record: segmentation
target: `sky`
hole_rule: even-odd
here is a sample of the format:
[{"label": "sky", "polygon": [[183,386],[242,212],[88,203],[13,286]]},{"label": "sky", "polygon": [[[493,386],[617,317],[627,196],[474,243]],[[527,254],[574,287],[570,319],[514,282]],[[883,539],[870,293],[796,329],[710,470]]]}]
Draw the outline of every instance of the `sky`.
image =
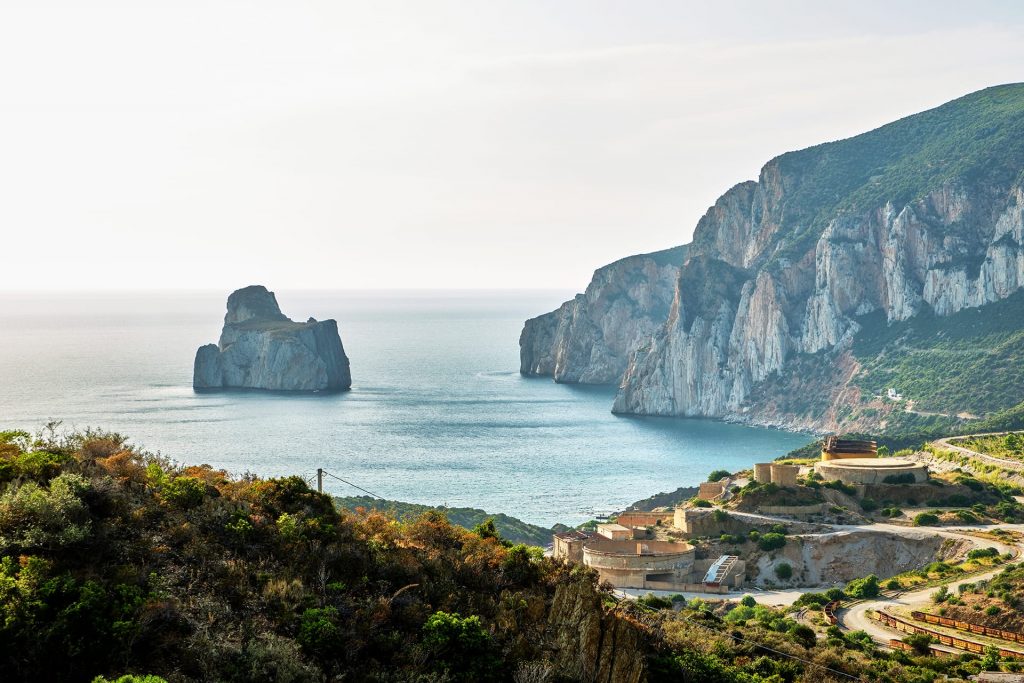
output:
[{"label": "sky", "polygon": [[274,289],[584,289],[593,269],[621,257],[687,243],[700,216],[729,186],[755,177],[765,161],[783,152],[853,135],[990,85],[1024,80],[1024,2],[641,2],[493,0],[332,1],[66,2],[0,0],[0,234],[5,255],[0,290],[71,289],[231,289],[258,282]]}]

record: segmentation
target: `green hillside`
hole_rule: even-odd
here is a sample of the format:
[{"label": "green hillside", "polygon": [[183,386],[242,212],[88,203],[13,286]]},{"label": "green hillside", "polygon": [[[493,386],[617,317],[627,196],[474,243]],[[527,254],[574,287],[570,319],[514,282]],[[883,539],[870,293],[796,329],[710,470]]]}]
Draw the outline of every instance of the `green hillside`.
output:
[{"label": "green hillside", "polygon": [[0,432],[0,674],[4,681],[162,683],[325,683],[330,680],[387,683],[492,683],[612,681],[739,683],[817,683],[837,673],[845,679],[906,683],[975,674],[983,667],[979,657],[945,660],[867,648],[864,636],[832,630],[822,638],[783,612],[766,607],[674,602],[660,598],[621,601],[598,585],[592,570],[544,557],[536,549],[508,544],[486,529],[468,533],[432,510],[409,522],[385,514],[340,512],[329,497],[311,490],[301,478],[236,478],[206,466],[184,468],[132,448],[121,435],[96,432],[67,434]]},{"label": "green hillside", "polygon": [[965,412],[981,417],[987,417],[1011,408],[1024,401],[1024,291],[1019,291],[1006,299],[980,308],[966,309],[947,317],[939,317],[927,310],[906,321],[887,325],[881,312],[860,318],[862,329],[856,337],[852,351],[863,367],[854,382],[868,395],[883,395],[889,387],[896,388],[905,398],[914,400],[914,408],[919,411],[954,414]]},{"label": "green hillside", "polygon": [[335,504],[340,508],[353,511],[360,509],[381,511],[400,520],[412,520],[430,512],[443,513],[451,523],[470,530],[484,523],[489,519],[493,519],[496,527],[501,536],[513,542],[543,547],[551,544],[553,530],[524,522],[514,517],[501,513],[492,514],[479,509],[459,507],[438,507],[373,498],[368,496],[334,497]]},{"label": "green hillside", "polygon": [[774,160],[784,177],[799,177],[799,182],[787,183],[780,235],[784,235],[780,256],[799,257],[817,240],[828,221],[843,213],[861,211],[884,205],[888,201],[900,207],[955,179],[967,183],[1008,185],[1024,170],[1024,82],[988,88],[854,137],[785,154]]}]

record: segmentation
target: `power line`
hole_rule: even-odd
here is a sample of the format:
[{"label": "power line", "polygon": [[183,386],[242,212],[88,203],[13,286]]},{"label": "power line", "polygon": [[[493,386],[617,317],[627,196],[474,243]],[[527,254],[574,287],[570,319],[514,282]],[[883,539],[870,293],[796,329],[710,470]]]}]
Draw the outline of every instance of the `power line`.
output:
[{"label": "power line", "polygon": [[723,635],[784,657],[799,661],[809,666],[816,667],[837,675],[845,677],[851,680],[860,681],[860,678],[849,673],[831,668],[825,665],[784,652],[772,648],[752,640],[718,630],[704,624],[698,623],[683,615],[683,620],[690,624],[719,635]]},{"label": "power line", "polygon": [[372,492],[344,479],[325,470],[322,470],[323,474],[330,476],[358,490],[368,494],[374,497],[382,500],[386,500],[384,497]]}]

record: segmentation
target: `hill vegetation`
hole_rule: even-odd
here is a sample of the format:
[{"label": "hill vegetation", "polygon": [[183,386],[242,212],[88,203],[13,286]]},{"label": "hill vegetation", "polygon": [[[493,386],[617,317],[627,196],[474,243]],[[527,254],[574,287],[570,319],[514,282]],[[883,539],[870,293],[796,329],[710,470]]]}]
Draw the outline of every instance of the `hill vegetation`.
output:
[{"label": "hill vegetation", "polygon": [[942,674],[967,675],[981,670],[980,659],[968,655],[954,662],[874,650],[868,639],[831,630],[824,639],[779,611],[761,607],[674,602],[658,598],[622,602],[598,586],[591,570],[543,557],[537,550],[502,539],[493,522],[462,530],[433,509],[405,522],[380,512],[338,510],[329,497],[311,490],[301,478],[234,477],[206,466],[184,467],[135,449],[119,434],[92,431],[61,434],[52,429],[34,435],[18,431],[0,432],[0,668],[6,681],[265,681],[286,682],[342,680],[417,683],[472,681],[558,682],[591,680],[728,683],[806,683],[857,678],[888,683],[934,680]]},{"label": "hill vegetation", "polygon": [[497,531],[501,537],[513,542],[542,547],[550,545],[554,531],[569,528],[564,526],[557,529],[550,529],[527,523],[502,513],[492,514],[479,509],[460,507],[438,507],[373,498],[369,496],[357,496],[353,497],[334,497],[335,504],[342,509],[352,511],[378,511],[402,521],[411,521],[428,513],[441,513],[453,524],[471,530],[492,520]]},{"label": "hill vegetation", "polygon": [[964,412],[984,418],[1010,409],[1024,401],[1024,295],[1020,291],[1007,298],[980,308],[966,309],[947,317],[939,317],[927,310],[908,320],[887,325],[881,312],[863,316],[859,321],[863,327],[854,340],[853,352],[862,366],[854,382],[868,395],[884,395],[891,386],[913,401],[915,410],[953,415]]}]

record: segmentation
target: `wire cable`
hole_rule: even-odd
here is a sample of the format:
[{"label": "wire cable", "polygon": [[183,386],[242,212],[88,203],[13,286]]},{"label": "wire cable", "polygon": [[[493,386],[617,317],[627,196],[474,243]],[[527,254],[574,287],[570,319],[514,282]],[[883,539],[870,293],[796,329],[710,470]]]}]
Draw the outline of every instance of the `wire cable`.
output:
[{"label": "wire cable", "polygon": [[334,478],[350,486],[381,500],[386,500],[384,497],[372,492],[344,479],[325,470],[321,470],[324,474]]},{"label": "wire cable", "polygon": [[793,660],[799,661],[809,666],[825,670],[830,673],[856,681],[861,680],[860,677],[838,670],[829,667],[791,654],[776,650],[772,648],[752,640],[713,628],[704,624],[697,623],[684,615],[683,620],[690,624],[719,635],[725,636],[748,644],[753,646]]}]

